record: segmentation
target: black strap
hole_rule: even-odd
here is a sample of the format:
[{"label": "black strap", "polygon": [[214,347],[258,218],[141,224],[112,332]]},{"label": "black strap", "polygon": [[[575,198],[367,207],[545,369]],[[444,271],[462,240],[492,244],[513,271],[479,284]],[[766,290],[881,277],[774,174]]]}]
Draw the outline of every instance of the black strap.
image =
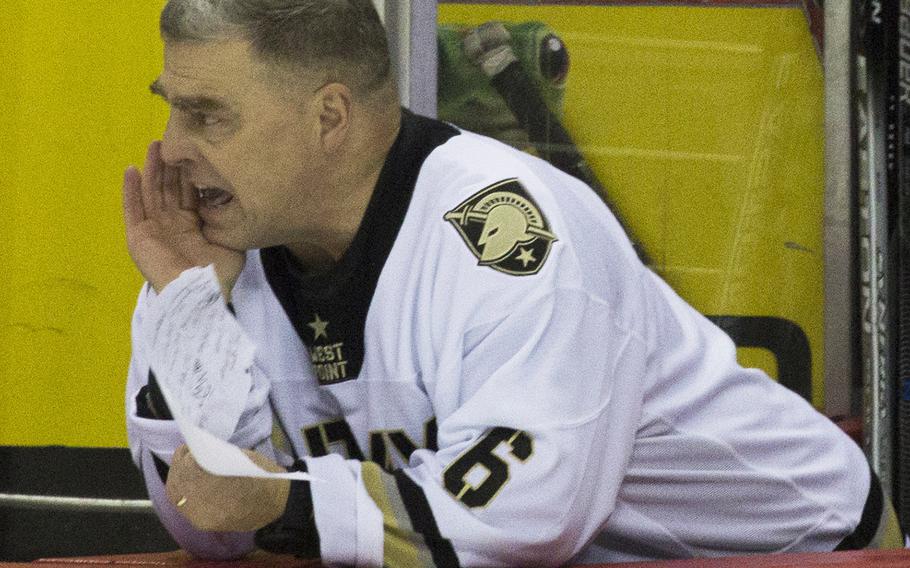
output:
[{"label": "black strap", "polygon": [[[255,535],[255,546],[267,551],[278,554],[292,554],[302,558],[320,558],[320,541],[315,519],[312,497],[308,481],[292,480],[290,492],[285,512],[279,519],[257,531]],[[307,471],[306,462],[298,459],[289,471]]]},{"label": "black strap", "polygon": [[870,469],[870,490],[859,523],[853,532],[842,540],[835,550],[836,551],[864,549],[870,544],[877,533],[882,516],[884,498],[880,481],[874,471]]}]

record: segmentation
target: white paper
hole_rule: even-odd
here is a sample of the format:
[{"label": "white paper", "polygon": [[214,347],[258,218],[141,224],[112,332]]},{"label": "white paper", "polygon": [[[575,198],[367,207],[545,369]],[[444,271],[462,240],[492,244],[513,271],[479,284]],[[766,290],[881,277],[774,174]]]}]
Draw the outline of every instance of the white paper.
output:
[{"label": "white paper", "polygon": [[276,473],[269,472],[254,464],[240,448],[226,441],[238,425],[252,382],[251,371],[255,348],[222,300],[220,286],[213,266],[188,269],[166,287],[154,302],[144,323],[144,333],[150,349],[150,362],[163,396],[190,451],[200,467],[213,475],[311,480],[310,476],[302,472]]},{"label": "white paper", "polygon": [[[186,442],[191,454],[202,469],[213,475],[243,477],[276,478],[303,480],[313,480],[311,476],[302,472],[295,472],[275,473],[267,471],[257,465],[237,446],[219,438],[183,419],[179,414],[174,414],[174,418]],[[170,408],[173,408],[170,396],[166,388],[162,388],[162,393]]]},{"label": "white paper", "polygon": [[224,304],[214,267],[188,269],[168,285],[151,305],[143,324],[144,333],[150,353],[149,360],[157,379],[169,389],[176,402],[168,401],[172,411],[176,408],[184,419],[222,439],[228,439],[235,429],[243,412],[252,381],[250,372],[255,352],[254,346]]}]

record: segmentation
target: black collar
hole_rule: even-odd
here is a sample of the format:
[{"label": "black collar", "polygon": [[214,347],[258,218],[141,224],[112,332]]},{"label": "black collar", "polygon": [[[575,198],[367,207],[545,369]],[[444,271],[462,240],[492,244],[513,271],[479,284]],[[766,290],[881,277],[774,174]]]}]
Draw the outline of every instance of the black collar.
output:
[{"label": "black collar", "polygon": [[[267,248],[260,251],[267,279],[302,340],[313,354],[315,346],[343,343],[346,363],[346,380],[357,377],[363,358],[363,337],[366,315],[380,275],[403,222],[411,200],[418,175],[427,156],[438,147],[460,132],[446,123],[418,116],[402,108],[401,129],[387,156],[376,185],[358,229],[350,245],[336,265],[329,270],[318,274],[306,274],[306,267],[301,265],[284,246]],[[316,338],[312,322],[317,321],[329,322],[325,333]]]}]

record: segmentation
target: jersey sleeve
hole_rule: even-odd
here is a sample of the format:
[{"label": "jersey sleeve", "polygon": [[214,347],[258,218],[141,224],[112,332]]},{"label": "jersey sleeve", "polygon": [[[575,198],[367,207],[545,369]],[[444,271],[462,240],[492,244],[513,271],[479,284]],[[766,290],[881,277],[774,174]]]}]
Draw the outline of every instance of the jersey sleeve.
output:
[{"label": "jersey sleeve", "polygon": [[[161,522],[179,545],[195,556],[212,559],[225,559],[239,557],[253,549],[253,533],[206,532],[195,529],[168,500],[165,493],[166,476],[173,453],[184,441],[174,420],[150,417],[143,399],[152,376],[147,358],[147,347],[142,332],[143,317],[150,303],[158,300],[155,292],[146,284],[140,293],[132,322],[132,352],[126,387],[126,413],[128,438],[132,456],[143,477],[150,498]],[[270,456],[275,456],[269,441],[271,429],[271,415],[267,400],[268,384],[262,373],[255,366],[252,370],[252,384],[239,423],[229,441],[241,447],[255,449]]]},{"label": "jersey sleeve", "polygon": [[631,449],[640,408],[640,381],[646,366],[645,342],[630,330],[616,326],[610,305],[580,290],[558,289],[529,302],[506,316],[466,331],[461,374],[434,386],[440,407],[449,403],[454,389],[464,389],[456,410],[439,421],[439,450],[417,450],[407,468],[389,474],[373,462],[346,461],[337,456],[307,458],[311,474],[326,481],[310,483],[323,560],[343,564],[400,566],[559,565],[571,560],[599,530],[612,509]]}]

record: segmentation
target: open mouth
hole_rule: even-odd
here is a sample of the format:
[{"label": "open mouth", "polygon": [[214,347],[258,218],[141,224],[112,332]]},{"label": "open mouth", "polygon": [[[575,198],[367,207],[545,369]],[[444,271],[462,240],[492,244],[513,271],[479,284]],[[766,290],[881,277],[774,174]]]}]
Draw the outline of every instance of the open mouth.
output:
[{"label": "open mouth", "polygon": [[221,207],[231,202],[233,198],[233,194],[219,187],[212,187],[194,186],[200,207],[205,207],[212,208]]}]

